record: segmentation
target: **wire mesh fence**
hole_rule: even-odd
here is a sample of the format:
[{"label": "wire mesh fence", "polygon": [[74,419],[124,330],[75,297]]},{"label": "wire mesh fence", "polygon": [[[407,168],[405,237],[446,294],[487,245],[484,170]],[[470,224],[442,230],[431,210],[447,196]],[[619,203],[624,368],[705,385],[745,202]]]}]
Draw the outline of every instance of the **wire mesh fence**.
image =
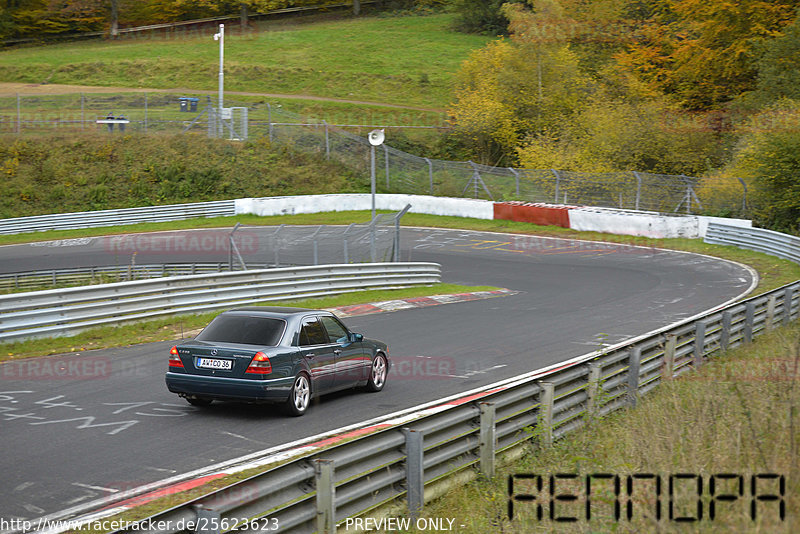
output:
[{"label": "wire mesh fence", "polygon": [[[194,133],[227,139],[267,138],[271,143],[317,153],[345,164],[369,180],[370,175],[370,145],[367,139],[321,120],[310,119],[266,102],[227,102],[228,108],[216,109],[209,95],[184,96],[177,94],[146,92],[108,94],[82,93],[63,95],[21,96],[0,98],[0,132],[17,134],[68,129],[85,131],[95,129],[110,135],[121,133]],[[379,193],[400,193],[507,200],[595,206],[663,212],[745,215],[748,207],[746,183],[740,179],[716,177],[712,180],[686,176],[636,172],[585,173],[550,169],[519,169],[487,166],[471,162],[446,161],[414,155],[392,147],[390,137],[387,143],[376,148],[376,185]],[[126,123],[106,122],[109,117],[125,119]]]},{"label": "wire mesh fence", "polygon": [[243,249],[254,248],[250,244],[257,243],[257,260],[273,267],[307,265],[388,262],[399,262],[400,242],[400,220],[411,206],[407,206],[403,211],[390,214],[378,214],[371,222],[360,224],[354,223],[347,226],[290,226],[282,225],[275,227],[237,225],[230,234],[231,252],[231,269],[250,268],[250,262],[239,252]]}]

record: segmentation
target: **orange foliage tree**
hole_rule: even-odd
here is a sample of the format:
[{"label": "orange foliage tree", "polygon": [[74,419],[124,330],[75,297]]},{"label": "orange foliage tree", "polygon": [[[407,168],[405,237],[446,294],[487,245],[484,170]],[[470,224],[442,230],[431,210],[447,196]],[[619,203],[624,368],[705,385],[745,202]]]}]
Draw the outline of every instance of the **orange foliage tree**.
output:
[{"label": "orange foliage tree", "polygon": [[780,34],[782,28],[792,20],[800,3],[796,0],[750,0],[746,1],[714,0],[652,0],[638,3],[647,7],[639,15],[644,16],[637,36],[617,58],[620,66],[635,73],[658,90],[674,95],[689,109],[706,109],[716,107],[753,88],[756,80],[756,49],[759,42]]}]

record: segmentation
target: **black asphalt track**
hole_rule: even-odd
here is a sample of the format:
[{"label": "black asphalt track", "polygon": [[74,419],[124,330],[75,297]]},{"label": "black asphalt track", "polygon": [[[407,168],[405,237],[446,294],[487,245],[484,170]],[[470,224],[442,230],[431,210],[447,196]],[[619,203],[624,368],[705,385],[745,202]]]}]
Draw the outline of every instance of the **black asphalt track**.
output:
[{"label": "black asphalt track", "polygon": [[[217,402],[206,410],[192,407],[166,390],[163,380],[170,341],[3,364],[0,368],[0,477],[0,518],[34,518],[168,477],[462,392],[574,357],[708,310],[742,294],[752,285],[751,271],[732,263],[696,255],[625,246],[462,231],[404,229],[402,260],[441,262],[444,282],[504,287],[519,292],[511,296],[351,318],[345,322],[354,330],[387,342],[396,367],[383,393],[344,393],[322,399],[302,418],[287,418],[266,407]],[[129,263],[130,251],[112,247],[103,237],[45,245],[0,246],[0,272],[49,268]],[[137,263],[176,261],[227,261],[227,250],[157,250],[139,246]],[[257,246],[245,252],[250,262],[260,253]],[[56,369],[67,369],[66,376],[55,376]]]}]

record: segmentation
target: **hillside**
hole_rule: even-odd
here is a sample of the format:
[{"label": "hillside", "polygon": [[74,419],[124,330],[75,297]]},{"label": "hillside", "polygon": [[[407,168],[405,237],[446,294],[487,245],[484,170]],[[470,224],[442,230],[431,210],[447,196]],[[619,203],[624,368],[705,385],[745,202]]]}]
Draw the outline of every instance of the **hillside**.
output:
[{"label": "hillside", "polygon": [[110,136],[95,133],[42,135],[20,139],[12,136],[0,136],[0,170],[4,178],[0,183],[0,218],[56,213],[259,196],[320,193],[336,193],[360,191],[357,180],[349,170],[320,156],[272,146],[263,141],[237,143],[208,139],[201,135],[150,136],[144,150],[141,135]]},{"label": "hillside", "polygon": [[[368,17],[281,27],[255,23],[253,30],[243,34],[233,28],[225,37],[225,89],[233,91],[293,94],[439,108],[445,108],[452,98],[453,76],[470,52],[483,46],[492,38],[458,33],[451,30],[453,16],[448,14],[424,16]],[[219,43],[212,39],[213,28],[176,34],[153,34],[110,41],[82,41],[4,50],[0,55],[0,79],[9,82],[71,84],[149,88],[180,88],[200,90],[216,90],[219,61]]]}]

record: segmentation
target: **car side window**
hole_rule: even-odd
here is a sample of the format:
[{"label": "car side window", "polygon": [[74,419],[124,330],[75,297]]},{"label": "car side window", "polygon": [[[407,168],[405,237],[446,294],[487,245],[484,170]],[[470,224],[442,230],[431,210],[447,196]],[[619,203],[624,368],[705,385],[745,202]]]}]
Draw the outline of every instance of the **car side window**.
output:
[{"label": "car side window", "polygon": [[300,335],[300,345],[303,346],[319,345],[328,343],[327,337],[321,323],[317,319],[316,317],[310,317],[303,320]]},{"label": "car side window", "polygon": [[320,320],[326,329],[328,337],[330,343],[345,343],[349,341],[348,332],[347,330],[339,321],[332,317],[326,316],[321,316]]}]

